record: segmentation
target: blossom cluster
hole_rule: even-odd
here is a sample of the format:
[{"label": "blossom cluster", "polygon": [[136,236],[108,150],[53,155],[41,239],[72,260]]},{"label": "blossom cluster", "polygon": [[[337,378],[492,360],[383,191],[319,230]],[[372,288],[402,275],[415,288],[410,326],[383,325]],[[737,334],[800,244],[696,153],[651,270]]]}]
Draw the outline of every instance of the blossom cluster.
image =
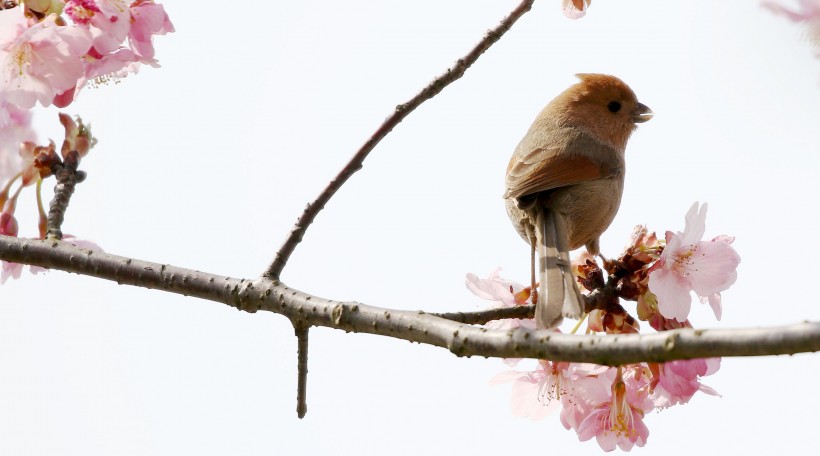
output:
[{"label": "blossom cluster", "polygon": [[[23,142],[20,147],[20,171],[10,178],[0,190],[0,235],[18,237],[19,227],[15,214],[18,198],[24,188],[36,185],[39,220],[39,239],[45,239],[47,219],[40,197],[40,187],[44,179],[67,168],[80,180],[84,175],[77,167],[82,157],[86,156],[96,143],[96,139],[92,135],[89,128],[78,118],[74,119],[67,115],[60,113],[59,118],[65,130],[65,136],[58,155],[55,143],[51,140],[48,146],[40,146],[30,141]],[[0,284],[5,283],[8,278],[19,278],[23,269],[23,265],[0,260]],[[78,240],[69,234],[63,237],[78,246],[97,250],[101,250],[97,245],[89,241]],[[29,270],[36,275],[45,269],[30,265]],[[14,192],[10,191],[19,179],[19,184]]]},{"label": "blossom cluster", "polygon": [[23,165],[20,148],[24,142],[36,143],[37,137],[31,126],[31,109],[36,105],[65,107],[73,101],[81,89],[90,83],[98,83],[122,77],[139,69],[140,65],[158,66],[153,45],[153,36],[175,31],[162,5],[149,0],[137,0],[130,3],[124,0],[30,0],[13,7],[0,10],[0,185],[19,173]]},{"label": "blossom cluster", "polygon": [[0,11],[0,100],[24,109],[30,109],[38,102],[44,106],[54,105],[64,107],[71,103],[78,92],[90,81],[122,76],[138,70],[139,64],[158,66],[152,42],[153,36],[173,32],[174,28],[162,6],[149,0],[137,0],[130,4],[124,0],[40,0],[25,2],[17,7]]},{"label": "blossom cluster", "polygon": [[[65,130],[65,138],[59,152],[52,140],[46,145],[39,143],[31,125],[31,111],[36,105],[64,107],[70,104],[87,84],[103,83],[137,72],[141,65],[158,66],[153,45],[153,37],[175,31],[162,5],[150,0],[24,0],[3,2],[0,12],[0,186],[0,234],[17,236],[19,229],[15,214],[18,197],[23,189],[36,186],[39,220],[39,237],[44,238],[46,230],[46,217],[40,195],[42,180],[67,167],[82,177],[75,167],[97,142],[81,119],[59,114],[60,121]],[[21,265],[3,262],[0,283],[20,276]],[[39,272],[38,268],[31,267],[32,272]]]},{"label": "blossom cluster", "polygon": [[[695,203],[687,213],[683,232],[668,232],[662,240],[642,226],[637,227],[628,246],[617,260],[604,262],[608,278],[604,281],[603,270],[589,254],[582,255],[572,263],[579,287],[587,293],[608,285],[617,290],[611,300],[598,306],[586,316],[587,333],[621,334],[640,332],[640,321],[645,321],[656,331],[693,327],[688,319],[694,293],[700,301],[710,306],[718,320],[722,312],[721,294],[735,282],[740,258],[731,245],[733,237],[720,236],[704,241],[706,206]],[[539,419],[560,408],[560,421],[568,429],[574,430],[582,442],[595,437],[603,450],[611,451],[618,447],[627,451],[636,446],[644,446],[650,433],[643,419],[651,411],[686,403],[698,392],[716,396],[718,392],[700,382],[701,378],[715,373],[720,367],[720,358],[669,361],[664,363],[642,363],[611,367],[588,364],[539,360],[534,368],[509,370],[496,376],[491,384],[512,382],[512,411],[515,416]],[[501,278],[498,269],[485,280],[471,274],[467,276],[467,286],[473,293],[504,308],[531,303],[530,288]],[[532,320],[505,319],[491,322],[486,325],[494,329],[535,328]],[[637,319],[629,314],[621,304],[621,299],[636,301]],[[521,360],[505,360],[514,367],[521,365]]]}]

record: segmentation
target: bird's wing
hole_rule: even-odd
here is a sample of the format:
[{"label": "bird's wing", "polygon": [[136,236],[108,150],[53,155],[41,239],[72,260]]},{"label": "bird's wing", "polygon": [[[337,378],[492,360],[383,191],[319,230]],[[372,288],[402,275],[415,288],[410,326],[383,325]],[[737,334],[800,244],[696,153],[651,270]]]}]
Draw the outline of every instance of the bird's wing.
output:
[{"label": "bird's wing", "polygon": [[563,144],[538,147],[516,150],[509,165],[506,181],[507,188],[504,198],[518,198],[528,195],[571,185],[586,181],[609,177],[623,172],[623,156],[613,148],[598,141],[585,134],[574,135]]}]

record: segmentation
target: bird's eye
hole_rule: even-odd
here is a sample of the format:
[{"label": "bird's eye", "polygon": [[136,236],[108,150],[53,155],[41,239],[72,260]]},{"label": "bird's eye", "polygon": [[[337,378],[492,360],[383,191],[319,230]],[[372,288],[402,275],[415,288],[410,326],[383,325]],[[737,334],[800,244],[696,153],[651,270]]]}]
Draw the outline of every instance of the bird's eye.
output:
[{"label": "bird's eye", "polygon": [[618,112],[621,108],[621,104],[617,101],[613,101],[608,104],[608,110],[613,113],[614,113]]}]

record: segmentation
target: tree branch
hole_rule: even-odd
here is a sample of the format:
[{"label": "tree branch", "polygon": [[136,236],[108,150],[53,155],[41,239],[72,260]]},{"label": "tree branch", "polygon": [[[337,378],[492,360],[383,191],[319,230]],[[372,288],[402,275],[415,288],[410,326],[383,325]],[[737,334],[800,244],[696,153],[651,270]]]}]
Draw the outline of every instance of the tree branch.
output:
[{"label": "tree branch", "polygon": [[341,302],[318,297],[288,287],[281,282],[263,277],[255,280],[238,279],[82,249],[65,242],[48,240],[31,240],[0,236],[0,259],[62,270],[132,285],[158,289],[226,304],[251,313],[261,310],[277,313],[310,326],[323,326],[351,332],[361,332],[397,338],[446,348],[458,356],[477,356],[511,358],[531,358],[615,365],[645,361],[656,362],[684,359],[725,356],[758,356],[820,351],[820,322],[808,322],[780,327],[745,329],[674,330],[652,335],[584,336],[568,335],[542,330],[517,329],[508,331],[494,330],[459,323],[419,311],[405,311],[369,306],[354,302]]},{"label": "tree branch", "polygon": [[290,256],[301,241],[305,232],[318,214],[352,174],[360,170],[366,157],[386,135],[408,115],[424,102],[438,94],[447,86],[461,77],[472,64],[488,49],[505,34],[518,19],[530,9],[534,0],[524,0],[494,29],[488,31],[484,38],[464,57],[460,59],[450,68],[432,82],[408,102],[397,106],[394,113],[386,120],[357,152],[347,164],[314,201],[308,205],[298,219],[284,243],[277,252],[273,261],[263,276],[273,279],[278,279]]}]

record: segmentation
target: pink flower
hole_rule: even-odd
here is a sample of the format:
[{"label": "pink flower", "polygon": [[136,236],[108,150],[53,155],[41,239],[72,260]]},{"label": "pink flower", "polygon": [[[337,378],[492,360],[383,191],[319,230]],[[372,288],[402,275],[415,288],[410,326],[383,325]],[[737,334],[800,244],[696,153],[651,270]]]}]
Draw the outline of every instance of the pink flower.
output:
[{"label": "pink flower", "polygon": [[16,219],[13,214],[13,211],[9,210],[7,205],[7,209],[4,209],[0,214],[0,234],[7,236],[11,236],[16,237],[18,233],[18,224]]},{"label": "pink flower", "polygon": [[652,410],[654,406],[648,397],[648,387],[645,376],[639,377],[635,370],[629,370],[622,376],[622,368],[618,367],[616,377],[611,386],[609,398],[594,408],[579,425],[577,430],[580,441],[585,441],[595,437],[598,443],[604,451],[611,451],[618,447],[625,451],[629,451],[635,445],[640,447],[645,445],[649,432],[643,421],[643,415]]},{"label": "pink flower", "polygon": [[582,422],[596,406],[608,400],[610,388],[616,374],[615,368],[585,363],[570,363],[564,374],[566,381],[570,386],[569,390],[571,394],[566,394],[561,397],[562,409],[560,416],[561,423],[567,429],[573,429],[577,431]]},{"label": "pink flower", "polygon": [[126,2],[122,0],[68,0],[64,10],[75,24],[88,30],[92,37],[94,49],[100,54],[106,54],[114,51],[120,47],[125,40],[130,29],[130,16]]},{"label": "pink flower", "polygon": [[820,0],[799,0],[799,9],[795,10],[789,9],[783,6],[778,2],[773,0],[763,0],[762,6],[777,14],[783,15],[792,21],[805,23],[808,29],[808,39],[814,46],[818,48],[818,55],[820,55]]},{"label": "pink flower", "polygon": [[75,86],[83,73],[83,66],[81,58],[91,47],[91,38],[87,31],[76,27],[60,26],[56,23],[58,17],[53,14],[32,25],[22,12],[23,7],[0,11],[0,98],[22,108],[32,108],[37,100],[44,106],[50,105],[56,96]]},{"label": "pink flower", "polygon": [[154,35],[162,35],[176,31],[173,26],[162,5],[157,4],[150,0],[137,0],[130,7],[132,25],[128,37],[129,43],[131,48],[136,54],[140,56],[140,62],[154,66],[158,66],[154,58],[154,51],[152,39]]},{"label": "pink flower", "polygon": [[0,100],[0,186],[7,179],[21,170],[22,166],[22,162],[18,153],[20,144],[26,141],[36,141],[36,135],[31,127],[31,111],[17,108],[17,106]]},{"label": "pink flower", "polygon": [[131,73],[137,73],[139,69],[138,57],[132,50],[125,48],[120,48],[115,51],[104,55],[94,53],[90,53],[86,58],[86,66],[84,78],[78,87],[84,86],[86,81],[101,78],[105,79],[110,78],[117,79],[125,77]]},{"label": "pink flower", "polygon": [[721,235],[709,241],[700,241],[705,231],[706,202],[699,211],[697,201],[687,213],[685,230],[681,233],[666,232],[666,245],[659,259],[650,270],[648,286],[651,292],[657,296],[659,312],[666,318],[673,318],[681,322],[687,320],[691,305],[691,291],[695,292],[703,302],[709,302],[718,321],[722,312],[720,292],[725,290],[735,282],[737,277],[736,269],[740,261],[740,257],[730,245],[734,238]]},{"label": "pink flower", "polygon": [[[152,41],[154,35],[169,33],[175,31],[163,7],[149,0],[137,0],[129,5],[123,0],[69,0],[66,4],[65,12],[77,25],[89,30],[93,38],[93,46],[84,57],[85,64],[83,77],[79,79],[75,87],[60,94],[55,103],[62,107],[70,103],[89,81],[100,84],[125,77],[129,74],[138,72],[140,63],[158,67]],[[123,44],[128,40],[128,48]]]},{"label": "pink flower", "polygon": [[586,15],[586,9],[591,5],[591,0],[563,0],[563,4],[562,8],[565,15],[569,18],[574,19],[578,19]]},{"label": "pink flower", "polygon": [[[481,298],[497,303],[496,307],[512,307],[523,304],[528,303],[529,294],[524,286],[515,282],[509,281],[500,277],[500,268],[493,271],[487,279],[479,279],[476,275],[471,273],[466,275],[466,286],[472,293]],[[520,327],[535,329],[535,324],[533,319],[505,319],[488,322],[485,326],[491,329],[508,329]]]},{"label": "pink flower", "polygon": [[[15,197],[6,202],[3,209],[0,213],[0,234],[10,236],[17,237],[18,233],[18,223],[14,215],[16,199],[16,194]],[[21,264],[3,261],[0,261],[1,270],[0,271],[0,284],[4,283],[10,277],[17,279],[21,276],[23,265]]]},{"label": "pink flower", "polygon": [[706,359],[678,360],[652,365],[651,367],[654,372],[652,399],[656,407],[665,408],[675,405],[687,403],[698,391],[711,395],[720,396],[715,390],[700,383],[699,377],[710,375],[719,370],[721,358],[708,358]]},{"label": "pink flower", "polygon": [[491,380],[491,384],[495,385],[513,381],[510,406],[513,415],[520,418],[529,418],[535,420],[542,419],[559,407],[561,394],[568,394],[566,382],[562,382],[563,377],[562,372],[557,366],[549,361],[539,360],[537,367],[532,371],[509,371],[503,372]]}]

